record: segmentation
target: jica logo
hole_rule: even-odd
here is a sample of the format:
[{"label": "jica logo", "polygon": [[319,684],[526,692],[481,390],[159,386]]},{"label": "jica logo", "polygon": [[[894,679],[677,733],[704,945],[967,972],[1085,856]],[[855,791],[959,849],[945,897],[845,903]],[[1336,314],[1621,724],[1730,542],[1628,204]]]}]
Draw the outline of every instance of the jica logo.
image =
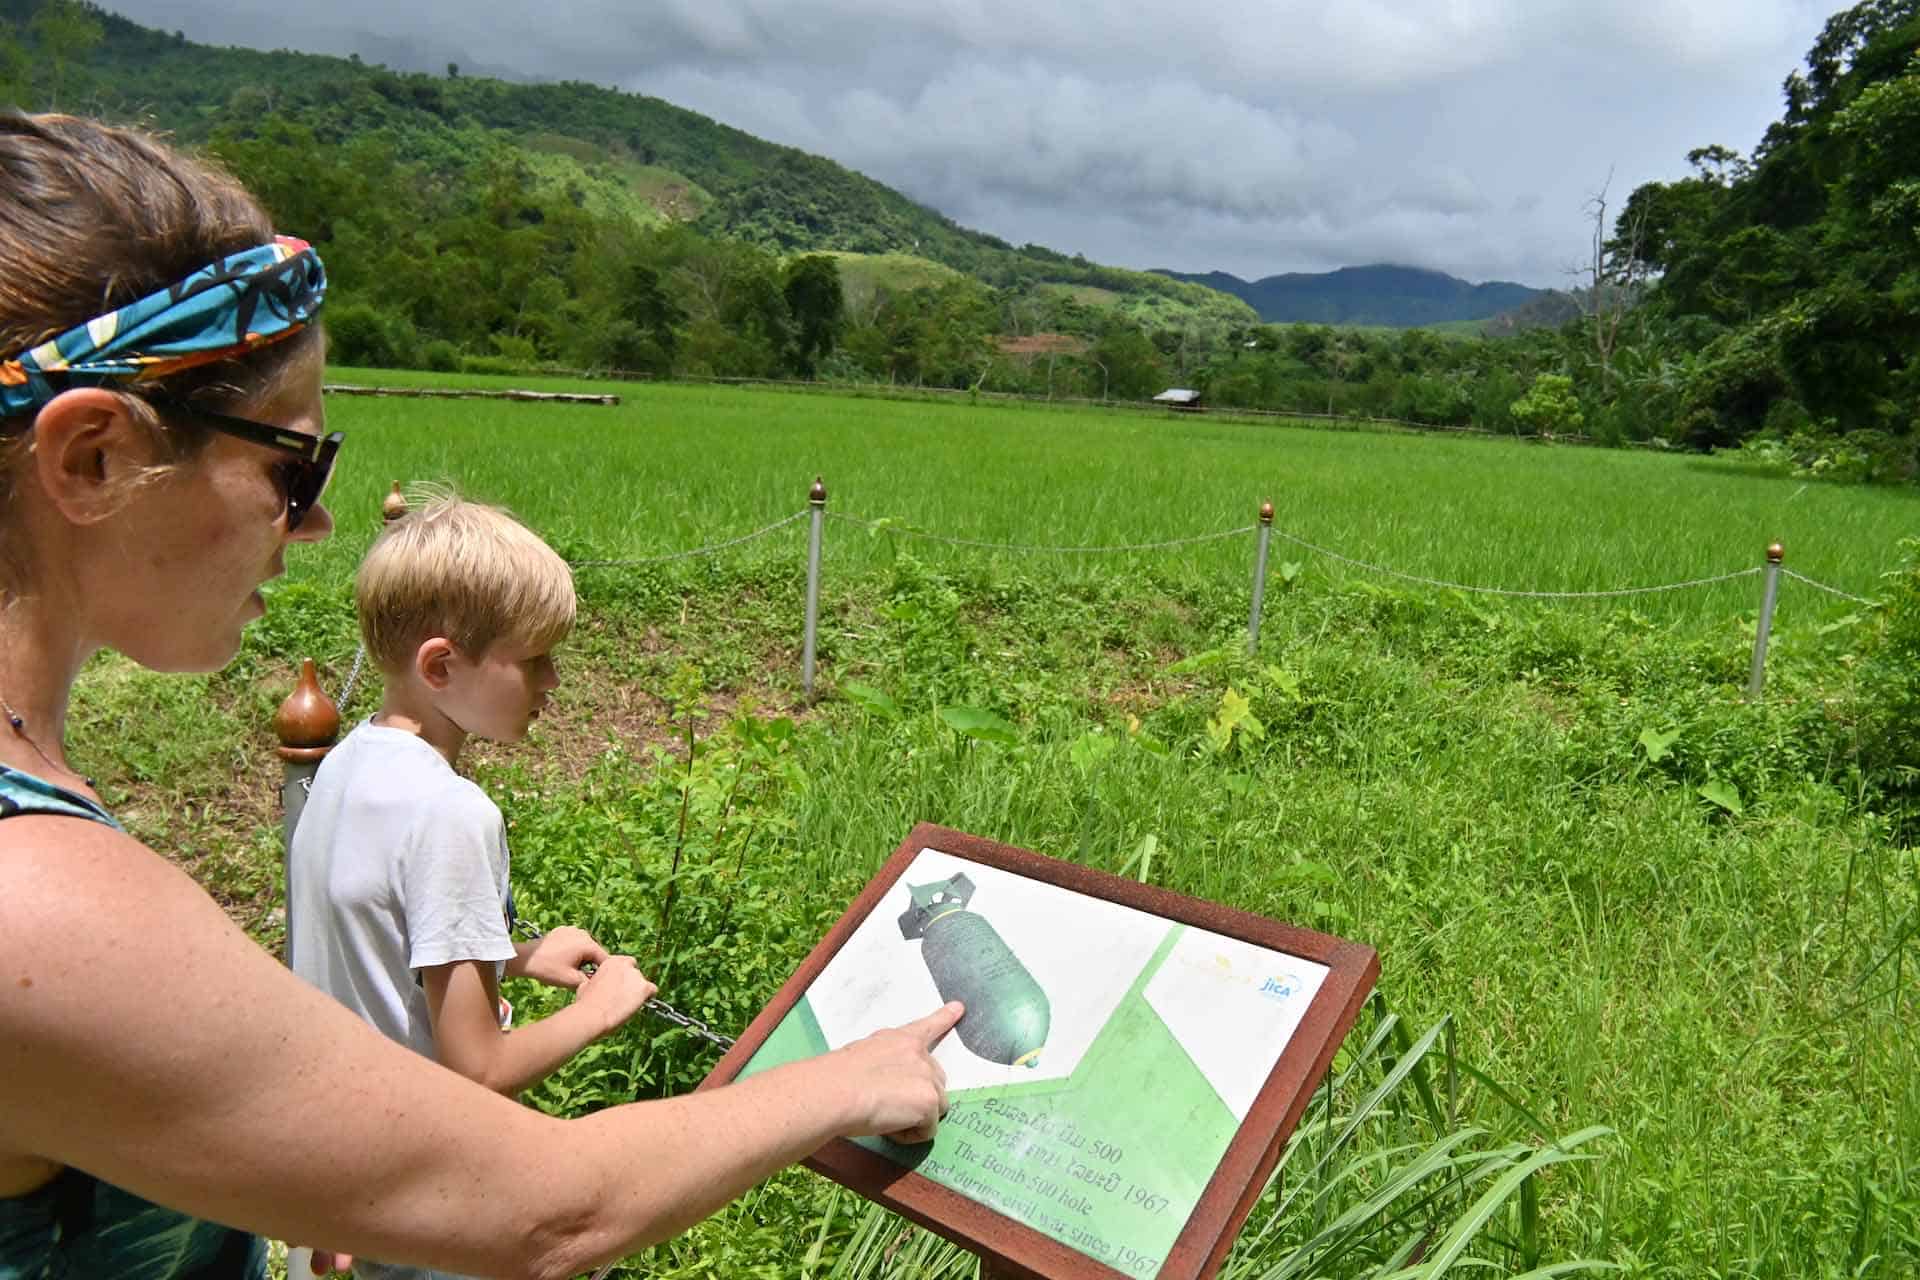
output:
[{"label": "jica logo", "polygon": [[1269,976],[1259,990],[1259,994],[1275,1001],[1283,1001],[1299,990],[1299,982],[1295,976],[1288,974]]}]

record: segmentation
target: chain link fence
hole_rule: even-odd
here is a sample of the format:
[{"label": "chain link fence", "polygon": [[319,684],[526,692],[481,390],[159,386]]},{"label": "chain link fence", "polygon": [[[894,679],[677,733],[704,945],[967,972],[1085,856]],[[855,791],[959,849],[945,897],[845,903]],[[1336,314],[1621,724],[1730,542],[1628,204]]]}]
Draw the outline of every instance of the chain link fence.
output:
[{"label": "chain link fence", "polygon": [[[959,537],[894,521],[826,511],[826,489],[817,479],[807,507],[740,535],[693,548],[647,556],[586,559],[569,562],[577,570],[597,570],[645,567],[709,557],[758,541],[803,520],[811,519],[803,673],[804,694],[812,696],[823,524],[827,518],[888,536],[997,553],[1083,556],[1172,552],[1256,533],[1258,537],[1248,647],[1257,650],[1270,536],[1358,571],[1429,588],[1482,596],[1553,601],[1607,600],[1697,589],[1765,575],[1761,622],[1756,635],[1755,676],[1750,691],[1757,697],[1777,581],[1781,575],[1814,590],[1870,608],[1877,602],[1783,567],[1779,545],[1769,548],[1767,563],[1679,581],[1591,590],[1562,590],[1467,583],[1410,572],[1356,557],[1273,527],[1271,508],[1264,505],[1257,523],[1163,540],[1104,544],[1062,544],[1005,542]],[[335,706],[344,712],[359,686],[366,659],[364,646],[356,652]]]}]

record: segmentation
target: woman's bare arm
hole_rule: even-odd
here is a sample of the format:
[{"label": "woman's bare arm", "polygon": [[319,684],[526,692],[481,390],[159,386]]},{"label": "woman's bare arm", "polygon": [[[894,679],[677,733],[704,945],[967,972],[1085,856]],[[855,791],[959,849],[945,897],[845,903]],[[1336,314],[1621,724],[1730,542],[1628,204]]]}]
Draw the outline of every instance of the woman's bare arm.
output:
[{"label": "woman's bare arm", "polygon": [[130,838],[75,819],[15,817],[0,827],[0,1156],[35,1156],[69,1164],[180,1210],[284,1239],[320,1242],[361,1255],[494,1275],[561,1276],[681,1231],[767,1175],[838,1135],[914,1130],[927,1134],[944,1104],[944,1076],[925,1050],[958,1019],[957,1005],[912,1025],[713,1093],[620,1107],[565,1123],[521,1107],[386,1040],[256,947],[187,876]]}]

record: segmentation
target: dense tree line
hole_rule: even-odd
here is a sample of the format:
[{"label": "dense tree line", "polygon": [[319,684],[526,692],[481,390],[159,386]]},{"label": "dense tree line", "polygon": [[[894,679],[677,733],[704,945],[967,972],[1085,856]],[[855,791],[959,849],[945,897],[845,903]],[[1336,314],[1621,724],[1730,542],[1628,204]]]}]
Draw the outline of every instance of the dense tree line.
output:
[{"label": "dense tree line", "polygon": [[1749,157],[1715,144],[1692,151],[1693,177],[1641,187],[1624,203],[1605,251],[1613,284],[1645,289],[1645,300],[1622,328],[1621,359],[1610,368],[1582,367],[1582,393],[1596,412],[1635,434],[1657,434],[1698,449],[1739,444],[1792,457],[1804,466],[1879,478],[1915,478],[1920,472],[1915,426],[1920,410],[1920,56],[1920,0],[1867,0],[1830,18],[1804,61],[1784,83],[1785,111]]}]

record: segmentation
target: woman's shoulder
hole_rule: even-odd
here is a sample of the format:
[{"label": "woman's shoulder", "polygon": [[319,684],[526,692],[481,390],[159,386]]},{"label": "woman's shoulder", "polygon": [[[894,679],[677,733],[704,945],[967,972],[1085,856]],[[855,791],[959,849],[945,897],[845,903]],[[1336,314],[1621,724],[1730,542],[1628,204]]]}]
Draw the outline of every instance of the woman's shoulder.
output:
[{"label": "woman's shoulder", "polygon": [[144,999],[167,1001],[189,957],[231,956],[243,937],[221,909],[185,872],[125,832],[98,822],[37,813],[0,821],[0,1038],[26,1043],[110,1040],[119,1016],[108,1013],[131,993],[145,993]]},{"label": "woman's shoulder", "polygon": [[200,901],[219,911],[186,874],[116,824],[51,810],[18,812],[0,823],[0,946],[33,930],[38,923],[94,920],[97,926],[112,930],[114,923],[105,913],[122,903],[137,916],[142,912],[197,907]]}]

